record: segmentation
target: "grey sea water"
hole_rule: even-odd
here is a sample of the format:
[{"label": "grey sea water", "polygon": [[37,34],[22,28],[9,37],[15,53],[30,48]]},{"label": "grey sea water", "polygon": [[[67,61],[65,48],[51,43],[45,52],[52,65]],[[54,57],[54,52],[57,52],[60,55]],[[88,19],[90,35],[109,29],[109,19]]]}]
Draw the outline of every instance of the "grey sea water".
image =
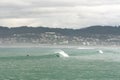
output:
[{"label": "grey sea water", "polygon": [[[10,48],[0,48],[0,80],[120,80],[120,48],[96,48],[92,49],[86,48],[82,49],[72,48],[49,48],[31,47],[18,48],[16,47],[12,48],[8,47]],[[55,53],[57,51],[61,50],[63,51],[71,57],[66,58],[62,57],[57,57]],[[100,53],[99,50],[103,50],[103,54]]]}]

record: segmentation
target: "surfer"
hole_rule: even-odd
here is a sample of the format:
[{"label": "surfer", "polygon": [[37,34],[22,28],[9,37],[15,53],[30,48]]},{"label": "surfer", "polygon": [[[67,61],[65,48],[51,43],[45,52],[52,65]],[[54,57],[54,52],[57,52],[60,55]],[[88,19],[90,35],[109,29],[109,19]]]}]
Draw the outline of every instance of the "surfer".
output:
[{"label": "surfer", "polygon": [[30,56],[28,53],[26,56]]}]

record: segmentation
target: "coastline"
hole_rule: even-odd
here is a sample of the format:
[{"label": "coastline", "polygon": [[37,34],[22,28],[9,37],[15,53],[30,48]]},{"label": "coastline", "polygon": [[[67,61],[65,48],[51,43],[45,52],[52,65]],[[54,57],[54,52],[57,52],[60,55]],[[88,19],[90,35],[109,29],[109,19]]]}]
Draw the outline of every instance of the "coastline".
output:
[{"label": "coastline", "polygon": [[83,49],[88,49],[101,48],[120,48],[120,46],[116,45],[106,45],[108,46],[104,45],[106,46],[102,45],[97,45],[93,46],[95,45],[91,46],[79,45],[68,44],[66,45],[59,45],[55,44],[57,45],[49,44],[31,44],[23,43],[20,43],[16,44],[0,44],[0,48],[70,48]]}]

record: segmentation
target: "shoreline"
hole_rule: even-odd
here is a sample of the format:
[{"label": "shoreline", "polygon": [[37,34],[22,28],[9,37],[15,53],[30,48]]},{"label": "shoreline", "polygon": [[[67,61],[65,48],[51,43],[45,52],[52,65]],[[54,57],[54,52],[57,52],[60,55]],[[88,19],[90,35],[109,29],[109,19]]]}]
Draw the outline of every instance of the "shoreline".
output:
[{"label": "shoreline", "polygon": [[79,49],[92,48],[120,48],[120,46],[114,45],[106,45],[108,46],[104,45],[106,46],[102,45],[89,46],[79,45],[70,45],[72,44],[66,45],[59,45],[45,44],[25,44],[21,43],[23,44],[4,44],[0,45],[0,48],[74,48]]}]

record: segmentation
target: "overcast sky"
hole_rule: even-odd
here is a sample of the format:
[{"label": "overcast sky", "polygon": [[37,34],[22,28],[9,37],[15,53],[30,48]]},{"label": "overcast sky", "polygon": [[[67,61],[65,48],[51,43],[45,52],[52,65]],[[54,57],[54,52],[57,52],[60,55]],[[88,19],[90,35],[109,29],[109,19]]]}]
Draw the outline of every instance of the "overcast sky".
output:
[{"label": "overcast sky", "polygon": [[119,25],[120,23],[120,0],[0,0],[0,25],[3,26],[7,26],[14,27],[27,25],[28,26],[48,26],[53,27],[70,28],[78,28],[87,27],[93,25]]}]

